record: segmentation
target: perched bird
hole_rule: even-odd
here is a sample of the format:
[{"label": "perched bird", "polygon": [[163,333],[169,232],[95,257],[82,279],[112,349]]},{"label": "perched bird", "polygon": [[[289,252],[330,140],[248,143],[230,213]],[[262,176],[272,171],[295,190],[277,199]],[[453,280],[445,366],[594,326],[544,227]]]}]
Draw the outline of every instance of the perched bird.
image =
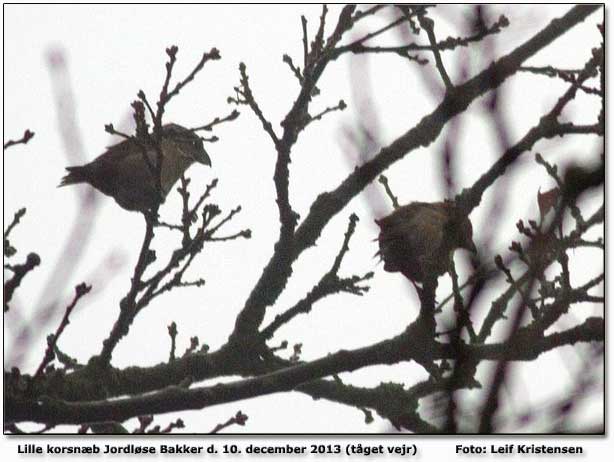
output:
[{"label": "perched bird", "polygon": [[400,272],[414,283],[422,283],[429,275],[436,278],[448,271],[452,254],[457,247],[476,252],[472,236],[473,232],[471,223],[466,215],[462,215],[452,201],[434,203],[414,202],[399,208],[389,215],[376,221],[380,228],[378,254],[384,262],[384,270],[390,272]]},{"label": "perched bird", "polygon": [[108,148],[107,151],[89,163],[82,166],[67,167],[68,174],[64,176],[59,186],[83,183],[88,183],[103,193],[112,197],[123,208],[132,211],[146,212],[155,208],[168,193],[176,182],[195,161],[211,166],[211,161],[203,146],[203,140],[193,132],[177,124],[167,124],[162,127],[162,138],[160,144],[162,159],[160,178],[161,192],[158,187],[158,179],[144,158],[145,151],[151,166],[156,166],[158,154],[153,140],[145,142],[128,139]]}]

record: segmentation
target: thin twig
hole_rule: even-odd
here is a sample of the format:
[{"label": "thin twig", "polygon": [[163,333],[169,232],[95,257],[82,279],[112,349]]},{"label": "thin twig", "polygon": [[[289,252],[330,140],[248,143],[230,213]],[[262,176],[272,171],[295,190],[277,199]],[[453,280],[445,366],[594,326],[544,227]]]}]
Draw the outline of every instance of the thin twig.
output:
[{"label": "thin twig", "polygon": [[3,147],[5,151],[9,147],[19,144],[27,144],[34,136],[36,134],[28,129],[26,129],[22,137],[22,138],[15,140],[10,140],[4,143]]},{"label": "thin twig", "polygon": [[389,185],[388,179],[384,174],[380,175],[378,180],[380,184],[382,184],[384,188],[387,195],[391,201],[394,209],[399,209],[400,205],[397,198],[393,193]]},{"label": "thin twig", "polygon": [[202,130],[205,131],[211,131],[213,128],[215,126],[228,121],[232,121],[237,119],[240,114],[238,110],[233,110],[230,114],[226,116],[221,118],[217,117],[211,122],[207,124],[197,127],[189,129],[189,130],[194,132]]},{"label": "thin twig", "polygon": [[244,426],[246,421],[248,420],[248,416],[244,414],[240,411],[238,411],[235,416],[231,418],[223,424],[217,424],[212,431],[209,432],[209,434],[215,434],[224,429],[232,425],[237,425]]},{"label": "thin twig", "polygon": [[32,382],[35,382],[41,375],[46,367],[55,357],[54,352],[56,346],[59,338],[70,321],[69,320],[70,315],[78,302],[82,297],[91,291],[92,287],[84,283],[81,283],[75,287],[75,294],[71,303],[67,306],[63,317],[55,333],[50,336],[45,354],[33,377]]}]

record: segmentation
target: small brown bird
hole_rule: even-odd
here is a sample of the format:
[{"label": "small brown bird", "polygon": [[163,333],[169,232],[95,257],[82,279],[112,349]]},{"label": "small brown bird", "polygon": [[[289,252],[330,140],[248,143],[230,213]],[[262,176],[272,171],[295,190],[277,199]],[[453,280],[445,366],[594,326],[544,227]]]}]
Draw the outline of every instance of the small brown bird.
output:
[{"label": "small brown bird", "polygon": [[[157,151],[152,141],[142,142],[128,139],[106,149],[107,151],[86,165],[66,167],[69,173],[61,180],[60,186],[82,183],[88,183],[103,193],[112,197],[125,210],[145,212],[150,211],[160,204],[161,200],[157,185],[158,180],[145,160],[143,153],[143,145],[151,166],[155,166],[157,162]],[[163,198],[167,195],[175,183],[194,162],[211,166],[211,161],[203,146],[203,140],[192,131],[176,124],[167,124],[162,127],[162,139],[160,145],[162,156],[162,162],[160,180]]]},{"label": "small brown bird", "polygon": [[471,223],[466,215],[461,216],[453,202],[440,202],[434,203],[414,202],[397,209],[389,215],[376,221],[380,228],[378,253],[384,262],[384,270],[390,272],[400,272],[414,283],[422,283],[429,274],[436,278],[449,270],[451,255],[457,247],[476,252],[472,236],[473,232]]}]

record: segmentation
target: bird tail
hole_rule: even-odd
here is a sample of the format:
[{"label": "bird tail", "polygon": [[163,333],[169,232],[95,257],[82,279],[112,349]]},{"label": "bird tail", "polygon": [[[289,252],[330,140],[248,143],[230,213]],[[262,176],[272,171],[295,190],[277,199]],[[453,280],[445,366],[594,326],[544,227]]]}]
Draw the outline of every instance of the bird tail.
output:
[{"label": "bird tail", "polygon": [[61,187],[73,184],[81,183],[87,181],[87,177],[85,169],[81,166],[76,166],[72,167],[65,167],[68,172],[62,179],[58,187]]}]

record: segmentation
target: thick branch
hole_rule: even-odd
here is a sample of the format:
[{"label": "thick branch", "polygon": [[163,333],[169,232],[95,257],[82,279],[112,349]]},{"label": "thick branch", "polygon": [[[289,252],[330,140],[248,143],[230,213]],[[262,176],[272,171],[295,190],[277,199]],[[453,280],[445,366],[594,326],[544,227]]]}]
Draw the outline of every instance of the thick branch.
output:
[{"label": "thick branch", "polygon": [[[395,364],[401,361],[407,361],[423,355],[423,346],[411,341],[407,332],[394,338],[366,347],[350,351],[343,350],[320,359],[253,378],[213,386],[188,389],[180,386],[170,386],[158,392],[110,401],[95,401],[75,403],[47,398],[35,400],[8,400],[5,404],[5,423],[16,423],[22,421],[29,421],[53,424],[75,424],[93,422],[113,421],[120,422],[139,415],[193,410],[279,392],[289,391],[304,383],[343,372],[349,372],[366,366],[380,364]],[[490,345],[463,345],[461,349],[433,342],[432,354],[437,358],[457,358],[459,354],[476,359],[497,359],[504,357],[508,360],[532,360],[544,352],[560,346],[580,342],[603,341],[604,323],[602,318],[589,318],[581,325],[566,331],[529,342],[520,337],[512,342]]]}]

